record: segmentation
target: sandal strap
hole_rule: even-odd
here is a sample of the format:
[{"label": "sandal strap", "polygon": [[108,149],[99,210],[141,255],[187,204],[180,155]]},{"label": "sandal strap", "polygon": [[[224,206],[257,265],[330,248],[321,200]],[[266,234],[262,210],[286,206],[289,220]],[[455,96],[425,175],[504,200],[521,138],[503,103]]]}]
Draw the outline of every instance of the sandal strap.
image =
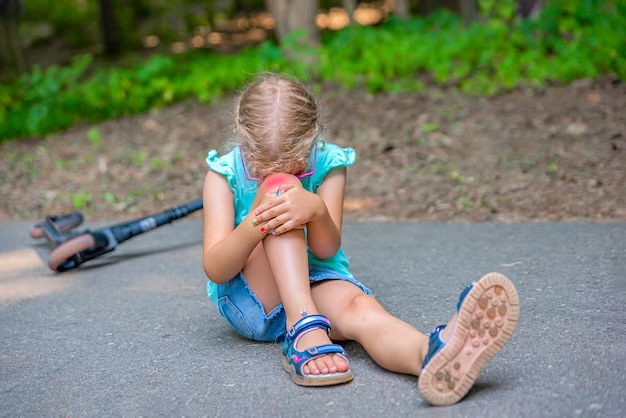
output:
[{"label": "sandal strap", "polygon": [[337,344],[324,344],[326,345],[314,346],[309,348],[301,352],[292,347],[289,351],[288,361],[297,375],[304,377],[303,369],[304,365],[310,360],[323,355],[332,354],[337,354],[342,356],[345,360],[349,362],[347,355],[343,347]]},{"label": "sandal strap", "polygon": [[473,282],[465,287],[465,288],[462,292],[459,298],[459,300],[456,306],[456,312],[460,312],[461,307],[466,297],[476,284],[476,282]]},{"label": "sandal strap", "polygon": [[[429,336],[428,352],[424,360],[422,366],[422,370],[430,360],[446,343],[441,339],[440,334],[443,329],[445,329],[447,324],[434,327]],[[461,307],[467,296],[470,292],[477,284],[476,282],[472,282],[472,283],[466,286],[462,292],[457,303],[456,308],[457,313],[460,313]]]},{"label": "sandal strap", "polygon": [[431,332],[429,337],[428,352],[424,360],[422,366],[422,370],[430,360],[446,343],[441,339],[440,334],[443,329],[447,326],[445,325],[440,325],[435,327]]},{"label": "sandal strap", "polygon": [[324,315],[317,314],[313,315],[309,315],[301,319],[292,327],[287,331],[287,337],[292,340],[297,338],[300,335],[312,329],[319,328],[324,329],[329,335],[331,328],[330,321]]},{"label": "sandal strap", "polygon": [[327,344],[310,347],[302,351],[297,350],[295,347],[299,339],[306,333],[315,329],[324,329],[329,335],[331,330],[330,321],[324,315],[314,314],[302,318],[292,327],[287,332],[283,348],[283,354],[287,359],[293,370],[299,376],[304,377],[303,368],[306,363],[310,360],[317,357],[328,354],[337,354],[342,356],[347,361],[349,361],[346,353],[342,346],[337,344]]}]

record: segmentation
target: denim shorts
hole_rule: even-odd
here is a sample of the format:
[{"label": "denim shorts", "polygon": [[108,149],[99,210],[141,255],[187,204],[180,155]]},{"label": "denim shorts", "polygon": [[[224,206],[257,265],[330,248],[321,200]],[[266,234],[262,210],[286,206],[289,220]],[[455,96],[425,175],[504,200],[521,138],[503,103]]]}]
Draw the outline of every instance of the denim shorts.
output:
[{"label": "denim shorts", "polygon": [[[271,342],[283,342],[286,331],[286,316],[282,303],[266,315],[263,305],[249,287],[241,271],[231,280],[223,284],[218,285],[218,308],[220,313],[226,320],[240,335],[253,340]],[[331,270],[312,267],[310,271],[310,283],[320,282],[324,280],[343,280],[354,284],[366,294],[371,296],[372,292],[355,278],[338,273]]]}]

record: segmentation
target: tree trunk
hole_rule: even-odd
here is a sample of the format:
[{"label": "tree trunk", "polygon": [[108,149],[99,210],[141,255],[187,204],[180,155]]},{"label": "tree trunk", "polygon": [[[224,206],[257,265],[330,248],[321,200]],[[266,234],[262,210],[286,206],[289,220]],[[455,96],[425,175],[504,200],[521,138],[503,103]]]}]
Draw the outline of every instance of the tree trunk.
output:
[{"label": "tree trunk", "polygon": [[544,4],[544,0],[518,0],[518,14],[523,18],[536,17],[542,11]]},{"label": "tree trunk", "polygon": [[433,12],[438,6],[439,1],[437,0],[420,0],[418,4],[417,11],[419,15],[424,16],[425,16]]},{"label": "tree trunk", "polygon": [[350,23],[353,24],[355,23],[354,16],[354,12],[356,9],[357,3],[356,5],[356,0],[343,0],[343,6],[347,13],[350,19]]},{"label": "tree trunk", "polygon": [[283,43],[286,37],[296,32],[302,31],[304,33],[284,48],[285,53],[288,58],[304,62],[310,65],[314,65],[317,60],[317,54],[311,52],[311,48],[319,48],[320,40],[319,30],[316,24],[316,18],[319,4],[318,0],[266,0],[266,6],[273,16],[275,21],[275,32],[279,42]]},{"label": "tree trunk", "polygon": [[100,8],[100,27],[103,45],[105,54],[110,55],[118,55],[122,49],[122,40],[120,34],[120,29],[118,20],[115,12],[119,5],[115,0],[99,0]]},{"label": "tree trunk", "polygon": [[450,10],[460,14],[465,17],[465,13],[471,14],[474,9],[473,16],[478,18],[478,11],[477,0],[419,0],[417,11],[421,15],[427,15],[440,8]]},{"label": "tree trunk", "polygon": [[10,67],[15,67],[19,73],[23,72],[25,68],[24,58],[19,35],[19,15],[21,11],[21,7],[20,0],[0,0],[0,49],[3,53],[0,57],[0,64]]},{"label": "tree trunk", "polygon": [[477,0],[460,0],[460,4],[461,14],[465,23],[468,24],[476,20],[479,16],[477,4]]},{"label": "tree trunk", "polygon": [[394,0],[394,13],[398,18],[403,19],[408,19],[410,16],[410,7],[409,0]]},{"label": "tree trunk", "polygon": [[318,9],[318,0],[266,0],[266,6],[273,16],[275,23],[275,29],[278,40],[281,41],[287,36],[292,33],[304,29],[307,33],[305,37],[307,45],[319,45],[319,31],[315,21]]}]

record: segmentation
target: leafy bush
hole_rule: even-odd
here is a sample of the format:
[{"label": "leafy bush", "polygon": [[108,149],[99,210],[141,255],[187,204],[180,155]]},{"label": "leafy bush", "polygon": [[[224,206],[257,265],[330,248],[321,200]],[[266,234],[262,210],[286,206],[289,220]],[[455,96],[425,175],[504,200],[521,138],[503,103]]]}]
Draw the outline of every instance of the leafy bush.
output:
[{"label": "leafy bush", "polygon": [[616,73],[625,79],[626,14],[615,10],[619,5],[605,10],[595,2],[587,0],[578,2],[564,1],[553,1],[537,20],[525,20],[515,23],[506,20],[506,9],[495,18],[465,27],[459,17],[449,13],[439,12],[425,19],[405,21],[391,20],[381,28],[351,27],[339,33],[322,48],[322,57],[319,69],[322,79],[333,79],[348,87],[364,84],[371,92],[403,89],[414,90],[418,85],[416,75],[427,75],[440,85],[458,85],[466,92],[477,94],[489,94],[522,86],[542,87],[553,81],[562,82],[609,73]]},{"label": "leafy bush", "polygon": [[284,42],[283,48],[268,41],[255,49],[244,50],[234,55],[200,52],[174,56],[155,56],[140,64],[127,68],[96,68],[90,55],[79,56],[67,67],[36,68],[10,85],[0,86],[0,139],[45,134],[68,127],[80,121],[95,121],[138,113],[191,97],[207,103],[239,88],[253,75],[261,71],[287,72],[308,81],[329,82],[345,88],[365,88],[372,92],[420,91],[425,82],[460,88],[471,94],[490,94],[520,87],[542,88],[552,82],[566,82],[613,72],[626,79],[626,6],[621,2],[553,0],[537,20],[509,20],[510,10],[505,7],[496,10],[484,20],[467,26],[455,15],[441,11],[426,18],[403,21],[392,19],[377,28],[353,26],[326,36],[314,66],[288,60],[282,51],[296,49],[299,33]]}]

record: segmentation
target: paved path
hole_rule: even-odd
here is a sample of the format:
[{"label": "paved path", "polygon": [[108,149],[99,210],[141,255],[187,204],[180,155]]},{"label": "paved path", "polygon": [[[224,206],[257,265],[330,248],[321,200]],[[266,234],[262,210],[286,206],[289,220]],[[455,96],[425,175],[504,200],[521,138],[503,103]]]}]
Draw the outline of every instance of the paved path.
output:
[{"label": "paved path", "polygon": [[416,391],[416,378],[389,373],[376,366],[356,343],[346,344],[356,378],[350,385],[309,390],[295,385],[279,366],[279,346],[247,342],[229,329],[205,294],[205,281],[201,267],[201,223],[197,220],[185,220],[131,240],[106,257],[77,271],[56,275],[47,270],[41,259],[48,251],[27,236],[29,224],[22,222],[0,223],[0,416],[8,416],[363,416],[542,416],[626,416],[626,225],[549,224],[511,225],[470,225],[347,223],[343,245],[352,259],[354,273],[375,291],[378,298],[390,311],[423,331],[449,318],[464,283],[493,270],[507,274],[518,286],[522,304],[521,318],[516,335],[485,369],[464,401],[448,408],[429,408]]}]

